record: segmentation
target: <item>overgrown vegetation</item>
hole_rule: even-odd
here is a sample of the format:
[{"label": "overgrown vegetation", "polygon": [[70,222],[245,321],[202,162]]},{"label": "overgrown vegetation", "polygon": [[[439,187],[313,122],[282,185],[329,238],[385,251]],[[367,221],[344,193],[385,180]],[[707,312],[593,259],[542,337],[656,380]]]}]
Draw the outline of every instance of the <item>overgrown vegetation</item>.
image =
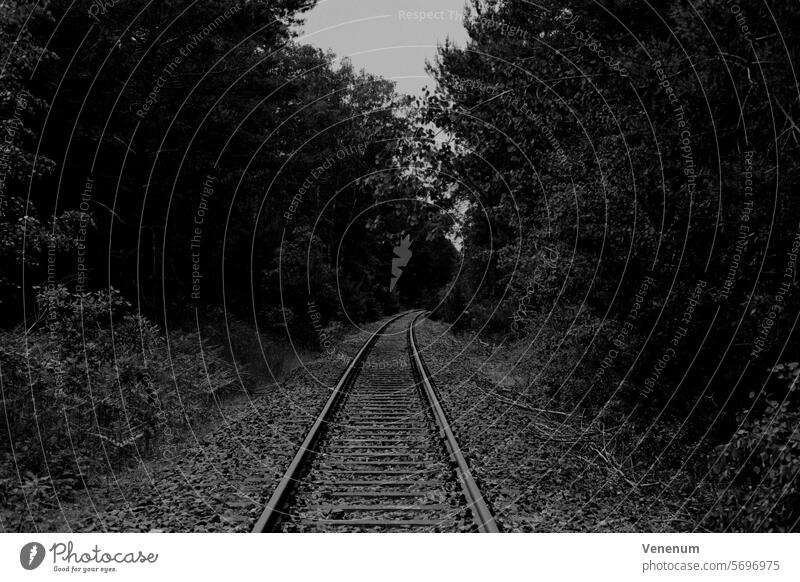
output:
[{"label": "overgrown vegetation", "polygon": [[[39,503],[54,503],[54,489],[62,495],[86,487],[94,476],[121,469],[131,459],[150,455],[156,448],[175,447],[176,438],[192,423],[208,415],[215,398],[238,383],[230,365],[223,358],[221,349],[185,332],[165,335],[159,327],[140,314],[114,290],[76,295],[61,286],[39,291],[37,298],[37,322],[31,330],[4,332],[0,338],[0,365],[4,414],[0,427],[8,439],[3,439],[1,495],[4,510],[28,506],[41,509]],[[12,524],[15,518],[9,513],[3,518]]]},{"label": "overgrown vegetation", "polygon": [[[294,26],[312,4],[301,0],[232,3],[215,0],[116,4],[100,9],[91,0],[38,2],[14,0],[0,4],[0,154],[0,300],[3,304],[0,343],[4,414],[0,444],[3,508],[20,508],[40,497],[55,503],[54,490],[63,494],[134,459],[146,458],[213,408],[215,399],[227,389],[259,391],[279,381],[298,362],[294,353],[321,349],[308,306],[313,301],[323,327],[337,320],[368,321],[435,290],[452,275],[447,269],[406,275],[403,287],[389,291],[393,250],[409,228],[382,228],[393,214],[362,178],[396,162],[397,141],[408,133],[409,117],[400,114],[408,99],[396,95],[391,82],[354,69],[347,60],[295,42]],[[456,253],[444,235],[420,224],[412,234],[425,246]],[[3,527],[18,528],[15,519],[3,515]]]},{"label": "overgrown vegetation", "polygon": [[[797,530],[796,498],[798,397],[772,371],[774,364],[796,361],[798,300],[796,270],[800,208],[795,192],[800,178],[799,99],[792,71],[800,48],[800,13],[794,5],[752,0],[736,3],[737,12],[718,2],[572,2],[475,0],[465,23],[471,38],[466,47],[444,46],[431,68],[438,86],[420,105],[429,128],[420,133],[409,155],[429,160],[436,203],[465,212],[463,269],[437,314],[458,328],[480,330],[522,356],[521,369],[533,369],[533,389],[563,406],[577,406],[602,422],[630,424],[628,450],[647,465],[653,457],[664,467],[690,471],[694,482],[687,493],[717,495],[700,526],[716,530]],[[442,130],[450,139],[434,138]]]},{"label": "overgrown vegetation", "polygon": [[[453,326],[504,346],[531,399],[617,429],[614,450],[681,477],[679,494],[701,498],[704,510],[694,527],[716,530],[797,531],[800,402],[797,387],[797,255],[800,248],[800,129],[800,101],[792,70],[800,48],[800,10],[787,3],[740,0],[736,13],[716,2],[632,2],[473,0],[467,18],[468,46],[444,45],[431,69],[437,88],[419,100],[395,94],[393,84],[295,40],[292,28],[312,4],[303,0],[118,3],[99,14],[92,0],[11,1],[0,4],[0,243],[0,369],[3,401],[0,494],[4,509],[42,501],[153,451],[203,415],[224,389],[263,389],[295,365],[294,350],[318,350],[330,322],[371,320],[406,306],[425,305]],[[414,257],[394,281],[398,248]]]}]

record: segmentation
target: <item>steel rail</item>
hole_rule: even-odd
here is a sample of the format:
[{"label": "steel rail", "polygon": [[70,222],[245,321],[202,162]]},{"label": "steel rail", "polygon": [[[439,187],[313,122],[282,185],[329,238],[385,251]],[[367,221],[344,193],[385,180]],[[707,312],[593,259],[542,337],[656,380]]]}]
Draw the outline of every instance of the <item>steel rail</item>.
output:
[{"label": "steel rail", "polygon": [[413,363],[439,429],[444,440],[451,458],[457,466],[457,474],[469,507],[472,511],[479,531],[483,533],[498,533],[499,529],[494,518],[473,478],[465,458],[456,440],[445,413],[440,403],[426,366],[420,355],[416,342],[416,338],[414,329],[419,319],[429,312],[421,312],[411,323],[408,330],[408,341]]},{"label": "steel rail", "polygon": [[387,327],[398,319],[410,313],[405,312],[392,317],[368,338],[351,361],[340,378],[321,412],[314,423],[288,468],[269,500],[265,509],[253,527],[252,533],[261,533],[269,531],[275,525],[281,514],[280,509],[284,504],[293,485],[297,481],[306,462],[309,458],[317,443],[328,418],[341,398],[342,394],[356,376],[359,366],[381,334]]}]

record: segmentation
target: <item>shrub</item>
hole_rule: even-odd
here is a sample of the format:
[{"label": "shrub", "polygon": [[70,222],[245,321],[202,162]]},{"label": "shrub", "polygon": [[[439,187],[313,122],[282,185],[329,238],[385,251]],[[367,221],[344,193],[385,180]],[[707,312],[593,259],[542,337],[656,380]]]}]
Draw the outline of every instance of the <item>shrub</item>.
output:
[{"label": "shrub", "polygon": [[[791,409],[788,400],[781,403],[770,400],[760,417],[747,420],[744,412],[738,415],[738,429],[727,444],[719,446],[710,457],[712,473],[716,478],[720,493],[715,506],[708,519],[713,528],[748,532],[759,531],[796,532],[800,527],[800,493],[797,486],[800,473],[800,411]],[[797,383],[793,381],[791,389],[796,390]]]},{"label": "shrub", "polygon": [[104,472],[127,459],[152,452],[166,434],[175,434],[201,413],[218,391],[236,381],[229,365],[222,360],[217,349],[199,342],[196,335],[177,333],[165,336],[158,327],[133,311],[116,290],[74,295],[62,286],[39,290],[37,298],[38,318],[32,329],[0,333],[0,368],[4,414],[0,418],[0,430],[9,437],[0,443],[0,498],[21,495],[26,487],[82,487],[89,471]]},{"label": "shrub", "polygon": [[[247,391],[258,391],[285,377],[302,360],[297,350],[303,350],[311,335],[316,340],[313,328],[306,330],[306,335],[286,333],[288,325],[269,325],[257,326],[252,322],[244,321],[218,308],[208,310],[201,316],[199,323],[202,336],[215,344],[225,346],[224,352],[225,360],[236,370],[239,380]],[[187,328],[198,325],[193,313],[190,321],[184,322]]]}]

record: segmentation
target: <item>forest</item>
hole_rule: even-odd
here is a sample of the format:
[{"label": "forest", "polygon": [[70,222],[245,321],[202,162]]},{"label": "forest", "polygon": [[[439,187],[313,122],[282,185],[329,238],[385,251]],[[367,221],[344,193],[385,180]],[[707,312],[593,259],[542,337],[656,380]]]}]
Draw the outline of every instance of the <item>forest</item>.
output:
[{"label": "forest", "polygon": [[[388,80],[354,68],[347,59],[298,42],[296,28],[313,0],[104,2],[11,0],[0,4],[0,242],[0,401],[0,500],[4,508],[50,504],[52,491],[84,488],[87,474],[107,474],[169,445],[227,394],[278,380],[293,352],[326,350],[322,335],[414,307],[431,310],[431,317],[510,354],[549,407],[590,418],[592,427],[617,427],[612,438],[646,469],[673,470],[692,477],[670,489],[675,496],[701,496],[707,512],[701,529],[715,531],[797,531],[800,527],[800,426],[797,265],[800,248],[800,88],[793,68],[800,52],[800,10],[793,4],[755,0],[682,2],[471,0],[465,8],[466,46],[444,43],[428,69],[435,82],[421,97],[404,95]],[[15,518],[3,515],[3,529],[17,531]],[[414,255],[395,271],[404,249]]]}]

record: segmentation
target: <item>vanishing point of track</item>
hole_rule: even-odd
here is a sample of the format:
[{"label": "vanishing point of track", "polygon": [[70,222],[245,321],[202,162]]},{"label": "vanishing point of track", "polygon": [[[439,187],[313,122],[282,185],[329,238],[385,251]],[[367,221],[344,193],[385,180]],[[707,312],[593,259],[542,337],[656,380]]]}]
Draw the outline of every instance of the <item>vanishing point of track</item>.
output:
[{"label": "vanishing point of track", "polygon": [[416,344],[414,328],[426,313],[417,311],[396,315],[373,333],[349,364],[278,485],[254,528],[253,532],[390,531],[497,532],[498,528],[470,472],[466,461],[456,441]]}]

